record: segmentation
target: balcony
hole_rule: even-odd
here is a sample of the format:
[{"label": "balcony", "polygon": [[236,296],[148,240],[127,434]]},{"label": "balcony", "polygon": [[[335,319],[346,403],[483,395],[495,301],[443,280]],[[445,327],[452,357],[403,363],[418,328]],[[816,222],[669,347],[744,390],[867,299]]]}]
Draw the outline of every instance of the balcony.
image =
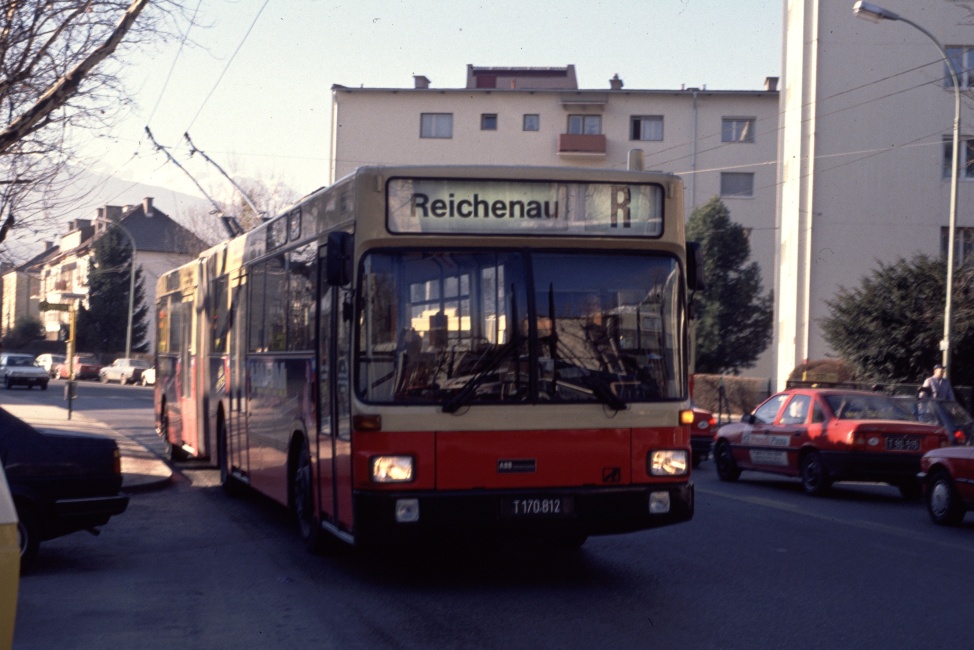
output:
[{"label": "balcony", "polygon": [[572,155],[605,156],[606,152],[606,136],[601,134],[560,134],[558,144],[558,155]]}]

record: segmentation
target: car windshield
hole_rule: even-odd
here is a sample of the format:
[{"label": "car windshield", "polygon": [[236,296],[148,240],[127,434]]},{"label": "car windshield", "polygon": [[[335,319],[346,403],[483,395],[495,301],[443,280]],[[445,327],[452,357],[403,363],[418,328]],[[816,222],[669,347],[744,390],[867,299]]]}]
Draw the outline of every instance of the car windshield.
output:
[{"label": "car windshield", "polygon": [[364,258],[362,309],[358,322],[356,387],[365,402],[439,404],[448,412],[470,403],[600,402],[618,410],[628,402],[681,399],[686,379],[681,373],[686,332],[680,293],[680,269],[676,258],[659,254],[604,254],[524,251],[448,252],[375,251]]},{"label": "car windshield", "polygon": [[20,367],[25,366],[32,366],[34,362],[33,358],[26,356],[9,356],[7,359],[7,366],[16,366]]},{"label": "car windshield", "polygon": [[836,418],[846,420],[911,420],[915,417],[894,399],[881,395],[834,394],[826,396],[825,400],[834,414]]},{"label": "car windshield", "polygon": [[898,397],[897,402],[911,413],[917,420],[927,423],[940,424],[940,416],[933,401],[929,399],[920,399],[913,397]]},{"label": "car windshield", "polygon": [[97,365],[98,361],[92,357],[81,357],[78,359],[78,363],[88,365]]},{"label": "car windshield", "polygon": [[974,422],[971,415],[959,403],[952,401],[945,401],[940,403],[958,426],[967,425]]}]

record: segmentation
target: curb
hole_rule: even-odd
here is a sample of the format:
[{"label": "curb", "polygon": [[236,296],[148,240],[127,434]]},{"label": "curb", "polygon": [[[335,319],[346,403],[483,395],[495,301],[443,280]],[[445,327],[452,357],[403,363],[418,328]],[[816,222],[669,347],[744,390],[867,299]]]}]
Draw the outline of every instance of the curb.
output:
[{"label": "curb", "polygon": [[77,412],[73,412],[71,421],[67,419],[67,408],[41,404],[20,404],[7,402],[0,404],[4,410],[34,427],[39,431],[49,433],[77,433],[110,437],[117,442],[121,458],[121,467],[123,480],[121,489],[125,492],[143,492],[163,488],[171,483],[173,473],[171,467],[157,454],[130,436],[107,425]]}]

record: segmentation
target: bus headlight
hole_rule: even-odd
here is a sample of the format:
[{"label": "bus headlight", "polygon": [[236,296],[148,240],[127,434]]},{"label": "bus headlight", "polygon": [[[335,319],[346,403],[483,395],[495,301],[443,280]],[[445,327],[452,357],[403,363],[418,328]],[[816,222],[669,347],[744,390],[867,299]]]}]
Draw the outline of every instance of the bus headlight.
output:
[{"label": "bus headlight", "polygon": [[688,454],[686,450],[658,450],[651,452],[648,461],[648,471],[651,476],[679,476],[687,474],[688,462]]},{"label": "bus headlight", "polygon": [[413,475],[414,459],[410,456],[379,456],[371,458],[371,477],[373,482],[380,483],[401,483],[408,482],[413,480]]}]

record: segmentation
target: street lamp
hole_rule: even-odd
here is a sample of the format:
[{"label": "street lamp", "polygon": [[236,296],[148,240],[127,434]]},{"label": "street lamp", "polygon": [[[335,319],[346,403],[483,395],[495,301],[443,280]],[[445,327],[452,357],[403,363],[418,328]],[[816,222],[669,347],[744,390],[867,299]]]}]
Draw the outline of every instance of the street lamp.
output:
[{"label": "street lamp", "polygon": [[126,341],[125,358],[130,358],[133,325],[134,293],[136,268],[135,267],[137,250],[134,238],[129,231],[117,222],[105,219],[105,224],[118,227],[128,238],[131,244],[132,252],[130,263],[130,281],[129,298],[128,317]]},{"label": "street lamp", "polygon": [[950,352],[952,293],[957,206],[960,127],[960,86],[957,72],[945,49],[933,35],[921,26],[895,13],[868,2],[858,1],[853,6],[854,16],[877,23],[886,20],[904,22],[921,32],[934,43],[944,60],[950,73],[954,91],[955,113],[953,127],[948,242],[946,286],[946,298],[944,320],[944,336],[940,345],[945,375],[949,377],[950,369]]}]

